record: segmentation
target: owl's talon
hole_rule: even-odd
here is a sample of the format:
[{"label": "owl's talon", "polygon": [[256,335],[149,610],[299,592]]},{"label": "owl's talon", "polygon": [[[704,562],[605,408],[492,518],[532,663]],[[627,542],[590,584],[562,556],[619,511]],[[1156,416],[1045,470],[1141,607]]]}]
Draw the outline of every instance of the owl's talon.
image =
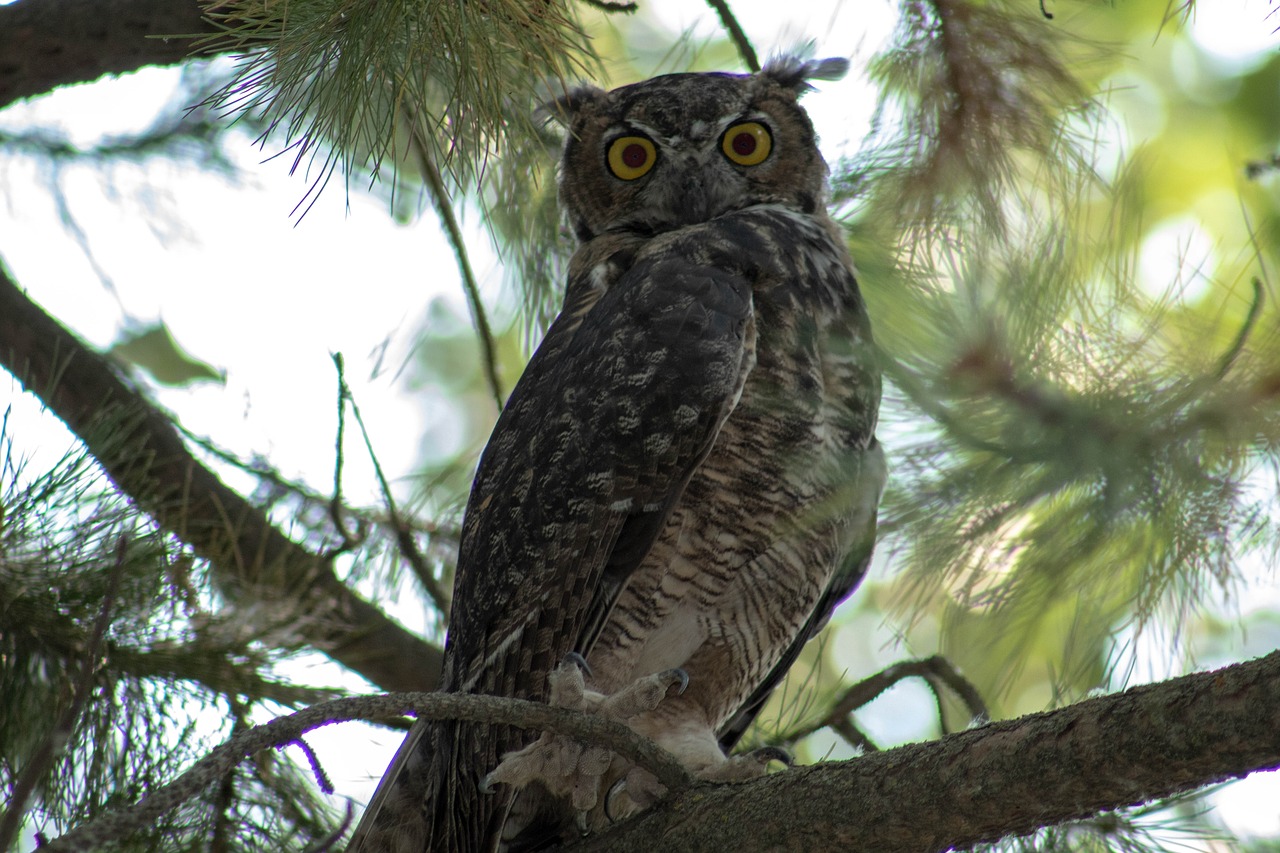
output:
[{"label": "owl's talon", "polygon": [[767,746],[751,751],[748,755],[766,765],[773,760],[781,763],[788,767],[794,766],[794,758],[789,751],[775,746]]},{"label": "owl's talon", "polygon": [[672,681],[672,686],[678,685],[677,695],[683,694],[687,688],[689,683],[689,675],[682,669],[678,668],[674,668],[663,672],[659,676],[660,679]]},{"label": "owl's talon", "polygon": [[744,782],[767,775],[769,762],[778,761],[789,767],[793,765],[794,759],[788,751],[776,746],[766,746],[752,751],[727,757],[721,762],[706,767],[695,773],[700,780],[716,782]]},{"label": "owl's talon", "polygon": [[492,778],[492,772],[483,776],[477,788],[482,794],[491,795],[496,793],[496,788]]},{"label": "owl's talon", "polygon": [[570,664],[576,665],[583,673],[587,677],[593,677],[592,670],[584,656],[575,651],[570,651],[562,658],[560,666],[564,666]]},{"label": "owl's talon", "polygon": [[603,806],[605,816],[611,825],[619,820],[613,813],[613,799],[626,788],[626,777],[624,776],[615,781],[610,787],[604,799]]}]

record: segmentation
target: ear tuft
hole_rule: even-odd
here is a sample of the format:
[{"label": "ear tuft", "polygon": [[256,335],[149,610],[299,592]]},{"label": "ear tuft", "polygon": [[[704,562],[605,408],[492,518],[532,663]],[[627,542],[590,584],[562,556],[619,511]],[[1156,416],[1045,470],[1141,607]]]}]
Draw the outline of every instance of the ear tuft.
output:
[{"label": "ear tuft", "polygon": [[813,80],[839,80],[849,71],[850,61],[842,56],[817,60],[795,55],[785,55],[769,60],[760,73],[784,87],[791,89],[799,96],[813,87],[806,81]]},{"label": "ear tuft", "polygon": [[563,94],[544,103],[535,110],[535,119],[543,122],[554,121],[567,128],[578,111],[606,94],[604,90],[594,86],[585,85],[566,90]]}]

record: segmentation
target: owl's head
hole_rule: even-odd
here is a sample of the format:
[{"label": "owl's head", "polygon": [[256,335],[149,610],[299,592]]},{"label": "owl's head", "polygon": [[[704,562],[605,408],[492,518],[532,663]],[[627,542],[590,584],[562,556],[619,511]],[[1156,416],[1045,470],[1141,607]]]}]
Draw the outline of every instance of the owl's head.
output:
[{"label": "owl's head", "polygon": [[849,67],[844,59],[809,61],[789,57],[773,61],[757,74],[691,73],[662,76],[607,92],[593,87],[573,90],[547,107],[568,126],[560,183],[560,196],[580,241],[608,231],[624,230],[657,233],[705,221],[730,211],[761,204],[777,204],[809,214],[823,205],[827,167],[818,150],[812,123],[798,102],[810,79],[838,79]]}]

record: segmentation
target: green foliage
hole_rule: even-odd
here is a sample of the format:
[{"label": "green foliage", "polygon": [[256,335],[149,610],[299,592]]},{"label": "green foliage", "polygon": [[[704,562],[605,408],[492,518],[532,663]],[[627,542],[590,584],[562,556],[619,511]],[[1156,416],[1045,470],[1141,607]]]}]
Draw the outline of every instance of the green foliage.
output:
[{"label": "green foliage", "polygon": [[272,0],[228,0],[210,12],[227,30],[205,47],[215,52],[244,52],[236,78],[211,100],[223,108],[261,116],[270,127],[282,130],[284,144],[294,150],[294,166],[306,164],[323,152],[311,191],[322,189],[337,165],[349,177],[357,168],[377,177],[386,167],[393,176],[410,154],[409,138],[424,140],[432,162],[443,165],[460,187],[474,186],[490,156],[504,144],[532,135],[531,107],[593,64],[593,54],[570,5],[562,0],[531,5],[520,0],[497,0],[484,4],[402,0],[374,3],[322,0],[285,3]]},{"label": "green foliage", "polygon": [[[219,718],[243,718],[251,706],[267,701],[273,709],[306,705],[328,697],[330,692],[282,683],[270,671],[289,646],[279,639],[246,634],[242,625],[211,616],[202,570],[179,543],[157,533],[148,519],[108,485],[94,464],[82,455],[69,455],[47,472],[29,472],[13,452],[13,437],[0,427],[0,748],[0,786],[8,797],[21,785],[31,786],[29,807],[28,828],[51,836],[107,810],[132,803],[173,776],[178,768],[199,758],[226,732],[210,725]],[[175,814],[132,839],[127,850],[203,848],[211,834],[221,833],[229,849],[261,849],[264,836],[284,841],[284,849],[299,849],[332,831],[335,815],[294,764],[260,756],[238,779],[187,814]]]},{"label": "green foliage", "polygon": [[[1173,21],[1151,46],[1166,11],[1164,2],[1130,3],[1104,10],[1058,9],[1051,23],[1021,4],[939,2],[910,5],[895,46],[871,66],[882,86],[881,127],[861,157],[841,166],[835,185],[851,211],[850,232],[891,382],[882,433],[894,466],[883,510],[884,544],[902,573],[895,587],[899,612],[925,637],[941,627],[941,645],[1003,713],[1038,709],[1051,697],[1071,700],[1106,682],[1116,634],[1127,626],[1177,631],[1196,616],[1203,601],[1231,591],[1242,559],[1269,554],[1279,534],[1273,522],[1275,451],[1280,434],[1276,293],[1265,276],[1276,244],[1260,235],[1276,218],[1276,195],[1239,183],[1246,151],[1261,155],[1277,134],[1258,126],[1279,111],[1274,62],[1233,78],[1231,69],[1202,62],[1197,86],[1236,93],[1205,107],[1179,80],[1172,65],[1192,49]],[[1221,264],[1183,255],[1161,281],[1145,268],[1153,225],[1172,215],[1189,215],[1213,236]],[[1081,93],[1131,81],[1140,74],[1165,103],[1166,122],[1128,152],[1114,144],[1129,132],[1123,91],[1086,100]]]}]

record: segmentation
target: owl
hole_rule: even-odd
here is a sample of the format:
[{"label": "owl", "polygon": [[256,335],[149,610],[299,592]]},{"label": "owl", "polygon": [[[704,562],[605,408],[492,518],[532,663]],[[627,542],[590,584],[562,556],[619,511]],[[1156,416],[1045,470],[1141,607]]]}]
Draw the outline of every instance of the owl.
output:
[{"label": "owl", "polygon": [[[563,306],[511,395],[481,457],[464,518],[441,690],[525,698],[611,716],[658,742],[700,778],[727,780],[758,776],[779,750],[732,755],[733,748],[804,646],[860,581],[869,562],[886,465],[875,435],[881,384],[867,314],[844,241],[824,208],[826,173],[811,121],[798,102],[811,80],[841,77],[846,61],[782,58],[753,74],[675,73],[609,91],[580,87],[549,105],[566,127],[559,196],[579,245],[569,265]],[[536,850],[647,806],[663,793],[648,774],[598,747],[503,726],[420,721],[405,740],[358,828],[351,849],[407,851]]]}]

